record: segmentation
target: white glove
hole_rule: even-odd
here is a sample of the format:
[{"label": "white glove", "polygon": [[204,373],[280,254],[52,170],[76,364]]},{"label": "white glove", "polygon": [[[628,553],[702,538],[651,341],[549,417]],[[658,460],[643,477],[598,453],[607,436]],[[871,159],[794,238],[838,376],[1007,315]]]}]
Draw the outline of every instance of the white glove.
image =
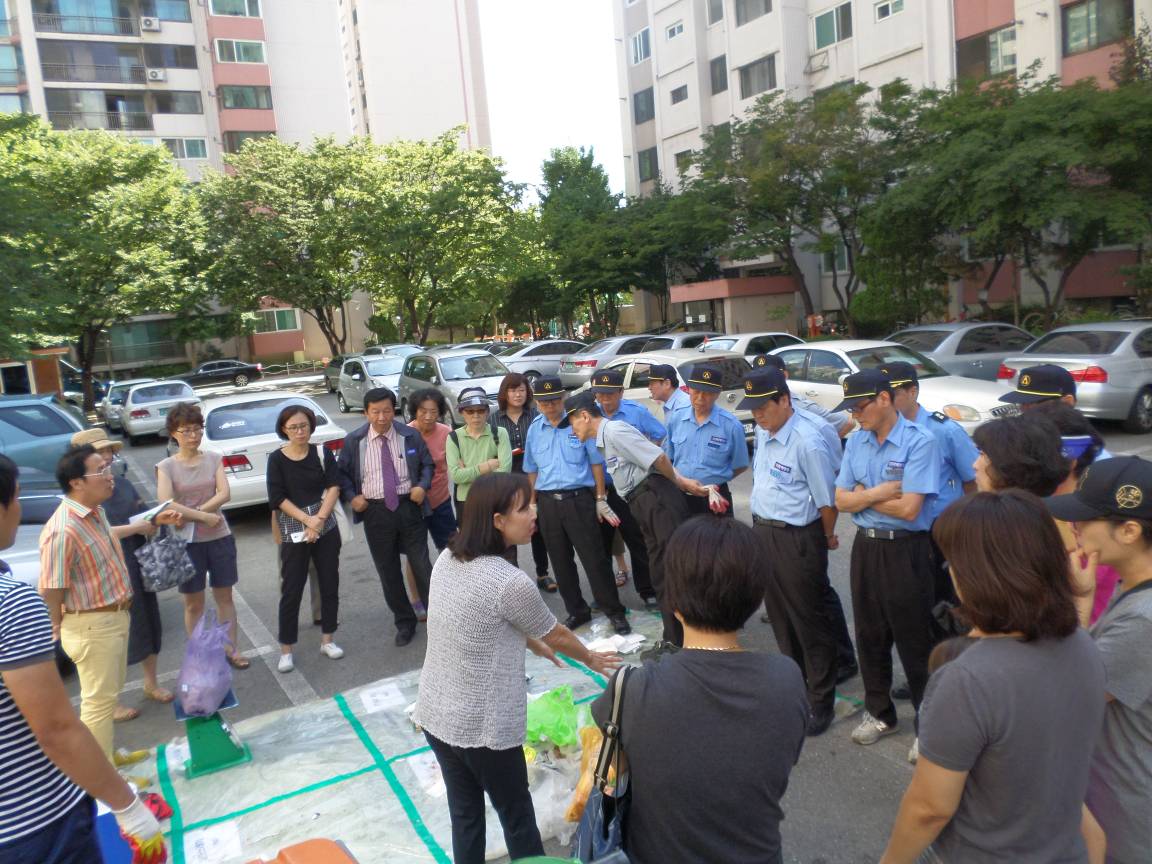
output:
[{"label": "white glove", "polygon": [[131,805],[120,811],[112,812],[123,835],[129,840],[135,854],[134,861],[151,862],[163,862],[167,860],[167,852],[159,822],[139,797],[136,797]]},{"label": "white glove", "polygon": [[610,507],[606,499],[598,499],[596,502],[596,510],[599,520],[608,524],[614,527],[619,526],[620,522],[619,518]]}]

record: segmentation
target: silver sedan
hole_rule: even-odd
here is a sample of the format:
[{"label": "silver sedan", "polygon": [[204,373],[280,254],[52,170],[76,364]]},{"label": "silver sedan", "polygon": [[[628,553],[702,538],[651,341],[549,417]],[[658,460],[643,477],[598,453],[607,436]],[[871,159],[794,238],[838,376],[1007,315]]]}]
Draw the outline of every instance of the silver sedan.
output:
[{"label": "silver sedan", "polygon": [[1035,340],[1027,331],[1008,324],[991,322],[952,322],[908,327],[887,337],[886,341],[899,343],[929,357],[952,375],[995,381],[1000,364],[1006,357],[1020,352]]},{"label": "silver sedan", "polygon": [[521,373],[534,385],[539,377],[554,376],[558,374],[562,356],[579,351],[586,346],[582,343],[569,340],[543,340],[525,344],[514,344],[496,354],[509,371]]}]

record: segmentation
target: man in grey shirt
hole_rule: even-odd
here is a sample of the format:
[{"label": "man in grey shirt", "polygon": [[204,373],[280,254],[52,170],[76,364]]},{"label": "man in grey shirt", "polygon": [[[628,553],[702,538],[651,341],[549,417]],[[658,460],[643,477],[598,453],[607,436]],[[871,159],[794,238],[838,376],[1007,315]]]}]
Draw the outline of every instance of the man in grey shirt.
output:
[{"label": "man in grey shirt", "polygon": [[679,647],[683,640],[682,628],[669,607],[664,586],[663,559],[665,547],[674,530],[690,517],[684,498],[677,490],[692,495],[707,495],[707,490],[697,481],[684,476],[674,469],[666,454],[628,422],[605,420],[592,392],[586,392],[566,399],[564,406],[566,416],[562,424],[570,424],[575,435],[582,441],[593,440],[604,456],[605,464],[619,495],[628,503],[642,530],[648,554],[651,577],[663,617],[663,644],[657,648]]}]

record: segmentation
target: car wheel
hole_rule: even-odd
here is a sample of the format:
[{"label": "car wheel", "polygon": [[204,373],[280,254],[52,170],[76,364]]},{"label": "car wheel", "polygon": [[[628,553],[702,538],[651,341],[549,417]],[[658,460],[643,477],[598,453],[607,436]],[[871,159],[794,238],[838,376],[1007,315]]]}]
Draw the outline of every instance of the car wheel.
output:
[{"label": "car wheel", "polygon": [[339,410],[343,413],[349,413],[350,409],[348,405],[342,392],[340,392],[337,399],[338,403]]},{"label": "car wheel", "polygon": [[130,446],[134,447],[139,446],[140,442],[140,437],[125,432],[126,443]]},{"label": "car wheel", "polygon": [[532,370],[523,374],[528,383],[530,388],[534,391],[537,380],[543,376],[537,371]]},{"label": "car wheel", "polygon": [[1131,433],[1142,434],[1152,431],[1152,387],[1146,387],[1139,392],[1123,425],[1124,431]]},{"label": "car wheel", "polygon": [[237,387],[245,387],[249,382],[249,378],[246,374],[240,373],[235,376],[232,383]]}]

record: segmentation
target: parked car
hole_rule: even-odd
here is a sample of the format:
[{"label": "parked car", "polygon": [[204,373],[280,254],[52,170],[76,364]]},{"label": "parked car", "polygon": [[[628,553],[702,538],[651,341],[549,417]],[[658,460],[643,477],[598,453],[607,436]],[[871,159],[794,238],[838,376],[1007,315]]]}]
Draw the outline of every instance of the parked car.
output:
[{"label": "parked car", "polygon": [[162,380],[149,383],[137,384],[130,388],[121,414],[121,426],[130,446],[138,445],[144,435],[159,435],[166,438],[166,415],[170,409],[181,403],[201,403],[189,383],[181,380]]},{"label": "parked car", "polygon": [[180,375],[170,376],[169,380],[182,380],[194,386],[210,386],[230,383],[237,387],[247,386],[250,382],[262,378],[262,363],[247,363],[233,359],[204,362],[191,372]]},{"label": "parked car", "polygon": [[599,340],[583,347],[578,351],[560,357],[559,375],[563,386],[568,389],[576,388],[587,382],[598,367],[619,356],[638,353],[652,337],[651,333],[638,335],[617,336]]},{"label": "parked car", "polygon": [[887,336],[886,341],[899,343],[931,358],[951,375],[996,381],[998,370],[1004,359],[1025,349],[1035,339],[1029,332],[1009,324],[986,322],[953,322],[909,327]]},{"label": "parked car", "polygon": [[778,349],[770,353],[782,357],[788,373],[791,390],[831,410],[843,399],[842,382],[844,376],[865,369],[879,367],[894,361],[908,362],[916,368],[920,382],[919,402],[929,411],[940,411],[955,420],[970,433],[984,421],[1014,413],[1015,407],[998,401],[1005,389],[995,383],[950,375],[931,359],[897,343],[871,340],[834,340]]},{"label": "parked car", "polygon": [[[63,360],[59,360],[59,366],[61,381],[61,391],[65,400],[83,410],[83,389],[82,370]],[[93,374],[92,379],[93,398],[97,404],[104,398],[108,385],[106,381]]]},{"label": "parked car", "polygon": [[1152,320],[1128,320],[1066,326],[1054,330],[1038,339],[1019,354],[1006,358],[1000,368],[998,376],[1002,386],[1014,387],[1020,369],[1050,362],[1068,369],[1077,384],[1077,407],[1090,418],[1123,421],[1126,432],[1143,433],[1152,432]]},{"label": "parked car", "polygon": [[485,341],[473,341],[441,346],[432,349],[428,349],[429,351],[440,352],[451,350],[468,349],[486,351],[491,354],[498,354],[507,348],[514,346],[521,346],[525,343],[517,342]]},{"label": "parked car", "polygon": [[583,343],[570,340],[543,340],[529,343],[514,343],[506,347],[497,355],[510,371],[522,373],[533,385],[538,378],[546,376],[554,376],[558,374],[562,355],[573,353],[585,347]]},{"label": "parked car", "polygon": [[121,417],[125,400],[131,388],[138,384],[149,383],[157,380],[152,378],[137,378],[115,382],[109,387],[104,399],[96,406],[97,414],[103,419],[109,430],[114,431],[121,431],[123,427]]},{"label": "parked car", "polygon": [[700,344],[696,350],[700,352],[734,352],[749,358],[761,354],[765,354],[777,348],[791,345],[804,344],[804,340],[787,332],[759,332],[711,337]]},{"label": "parked car", "polygon": [[496,405],[497,394],[500,383],[509,370],[499,359],[486,352],[473,349],[454,349],[446,351],[417,354],[405,359],[397,390],[400,411],[406,415],[407,403],[413,393],[432,386],[444,394],[449,406],[448,422],[452,425],[463,424],[463,418],[456,413],[456,404],[460,391],[467,387],[483,387],[492,405]]},{"label": "parked car", "polygon": [[38,477],[58,496],[55,475],[57,462],[70,445],[71,436],[85,426],[56,394],[0,396],[0,452],[12,459],[21,468],[21,486],[29,485]]},{"label": "parked car", "polygon": [[201,445],[202,450],[221,454],[229,480],[231,499],[222,509],[231,509],[267,503],[266,472],[268,456],[284,443],[275,430],[276,421],[283,407],[294,405],[305,406],[315,413],[317,422],[311,441],[336,452],[342,447],[345,430],[330,420],[325,411],[312,399],[304,395],[265,392],[228,395],[209,398],[201,406],[206,421]]},{"label": "parked car", "polygon": [[339,380],[341,372],[346,361],[363,355],[356,353],[348,353],[334,356],[329,361],[324,368],[323,373],[327,392],[332,393],[336,392],[339,384]]},{"label": "parked car", "polygon": [[681,348],[696,348],[712,338],[724,336],[724,334],[712,331],[683,331],[681,332],[671,332],[657,336],[651,336],[641,350],[648,352],[680,349]]},{"label": "parked car", "polygon": [[419,353],[426,350],[423,346],[405,343],[392,343],[390,344],[366,347],[361,353],[365,356],[370,356],[386,354],[392,354],[405,357],[415,353]]},{"label": "parked car", "polygon": [[[705,364],[720,371],[722,391],[716,404],[733,414],[741,421],[748,441],[753,438],[754,424],[750,410],[739,410],[735,407],[744,397],[744,376],[750,371],[750,365],[743,355],[733,352],[715,352],[702,357],[696,349],[679,349],[667,351],[647,352],[614,358],[600,368],[620,371],[624,376],[624,397],[644,405],[655,417],[663,422],[664,414],[662,404],[652,399],[648,387],[648,374],[651,367],[658,364],[673,365],[678,371],[682,389],[687,389],[685,382],[694,366]],[[587,382],[574,392],[581,392],[591,385]]]},{"label": "parked car", "polygon": [[398,355],[387,354],[354,358],[346,361],[340,375],[337,398],[340,411],[345,413],[362,408],[364,396],[375,387],[386,387],[396,392],[405,358]]}]

